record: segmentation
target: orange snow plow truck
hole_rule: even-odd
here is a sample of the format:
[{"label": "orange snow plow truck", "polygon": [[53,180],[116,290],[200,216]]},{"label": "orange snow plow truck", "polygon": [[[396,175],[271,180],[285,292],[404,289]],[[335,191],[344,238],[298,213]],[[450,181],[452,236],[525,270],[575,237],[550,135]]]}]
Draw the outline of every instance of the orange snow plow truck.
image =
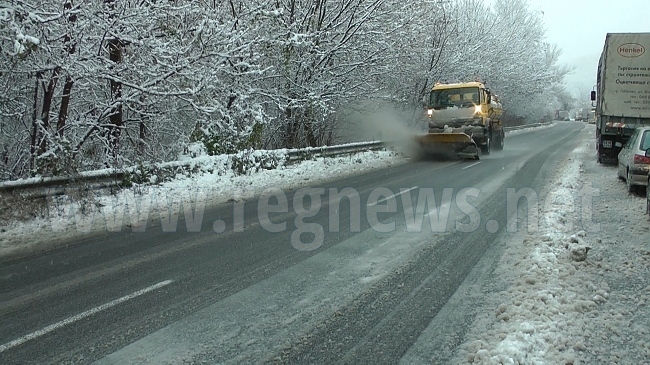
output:
[{"label": "orange snow plow truck", "polygon": [[504,146],[505,134],[501,121],[502,106],[497,97],[481,82],[466,82],[468,83],[445,84],[437,83],[425,98],[424,105],[428,122],[428,133],[414,137],[424,154],[432,156],[458,157],[462,158],[479,159],[479,154],[489,155],[492,148],[496,150],[502,150]]}]

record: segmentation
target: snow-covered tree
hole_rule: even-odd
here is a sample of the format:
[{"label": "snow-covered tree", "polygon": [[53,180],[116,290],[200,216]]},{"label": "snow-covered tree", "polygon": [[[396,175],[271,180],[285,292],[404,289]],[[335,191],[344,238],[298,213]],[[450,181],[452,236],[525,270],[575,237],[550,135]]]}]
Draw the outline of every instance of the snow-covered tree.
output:
[{"label": "snow-covered tree", "polygon": [[544,28],[540,15],[529,10],[527,0],[495,0],[491,6],[480,0],[456,0],[450,8],[453,25],[448,28],[450,33],[440,60],[434,74],[435,81],[450,82],[458,82],[478,79],[484,82],[500,96],[508,115],[533,120],[541,119],[546,113],[546,103],[540,102],[546,97],[552,97],[548,92],[562,77],[544,40]]},{"label": "snow-covered tree", "polygon": [[[3,58],[1,81],[8,86],[7,100],[1,105],[3,130],[26,137],[25,125],[31,115],[31,150],[25,159],[24,141],[13,147],[9,138],[3,138],[4,149],[19,148],[22,161],[34,160],[38,173],[57,173],[73,160],[88,167],[117,166],[126,161],[172,159],[184,143],[193,138],[212,146],[215,153],[242,147],[242,142],[251,142],[251,135],[261,133],[258,125],[265,121],[261,104],[248,94],[261,74],[254,48],[254,20],[259,9],[242,3],[181,1],[170,2],[105,0],[98,3],[66,0],[58,4],[22,1],[2,7],[2,46]],[[18,175],[26,173],[23,167]]]},{"label": "snow-covered tree", "polygon": [[287,147],[292,146],[315,146],[331,142],[333,135],[334,113],[340,104],[367,95],[369,81],[386,71],[381,65],[382,53],[380,42],[383,36],[376,27],[378,19],[386,19],[383,0],[283,0],[273,2],[277,16],[271,24],[271,31],[264,49],[266,66],[272,70],[263,88],[273,91],[268,94],[275,113],[275,124],[269,135],[272,145]]},{"label": "snow-covered tree", "polygon": [[0,83],[6,91],[0,95],[0,179],[11,179],[36,174],[70,174],[80,170],[174,159],[192,143],[200,142],[213,154],[263,147],[296,147],[329,144],[335,140],[343,106],[368,99],[381,99],[411,112],[414,120],[421,114],[418,104],[435,81],[465,81],[480,78],[500,96],[510,117],[533,122],[547,114],[569,69],[558,65],[559,48],[544,41],[544,26],[539,14],[529,9],[527,0],[494,0],[490,6],[481,0],[221,0],[136,0],[63,0],[57,1],[15,0],[0,2]]}]

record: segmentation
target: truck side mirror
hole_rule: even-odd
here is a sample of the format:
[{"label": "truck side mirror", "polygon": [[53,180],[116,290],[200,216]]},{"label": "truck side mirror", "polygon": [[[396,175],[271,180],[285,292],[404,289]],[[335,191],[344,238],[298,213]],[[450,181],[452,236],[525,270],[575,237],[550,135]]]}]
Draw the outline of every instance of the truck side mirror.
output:
[{"label": "truck side mirror", "polygon": [[647,149],[646,149],[645,153],[645,157],[649,157],[650,159],[650,148],[649,148]]},{"label": "truck side mirror", "polygon": [[592,101],[596,101],[596,91],[594,90],[592,90],[590,94],[590,100]]}]

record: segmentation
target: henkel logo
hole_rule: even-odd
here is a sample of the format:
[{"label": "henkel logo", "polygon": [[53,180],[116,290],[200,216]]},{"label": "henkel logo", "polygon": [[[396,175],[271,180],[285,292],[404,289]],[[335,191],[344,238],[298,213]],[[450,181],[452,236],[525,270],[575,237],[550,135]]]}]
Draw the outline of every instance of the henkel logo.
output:
[{"label": "henkel logo", "polygon": [[644,54],[645,53],[645,49],[642,45],[634,43],[627,43],[618,47],[617,51],[621,56],[629,58],[633,58],[638,57]]}]

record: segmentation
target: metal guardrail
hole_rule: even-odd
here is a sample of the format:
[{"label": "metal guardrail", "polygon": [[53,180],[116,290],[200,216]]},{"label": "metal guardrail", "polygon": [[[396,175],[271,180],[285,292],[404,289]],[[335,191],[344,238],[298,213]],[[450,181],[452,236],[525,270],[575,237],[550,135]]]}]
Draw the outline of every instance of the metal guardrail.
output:
[{"label": "metal guardrail", "polygon": [[386,143],[381,141],[373,141],[369,142],[360,142],[333,146],[313,147],[301,149],[289,149],[287,154],[289,161],[298,161],[310,157],[330,157],[373,150],[378,150],[386,148]]},{"label": "metal guardrail", "polygon": [[[64,176],[31,178],[4,182],[0,183],[0,193],[29,192],[27,191],[48,188],[47,194],[36,191],[26,194],[33,196],[47,196],[64,194],[67,187],[74,184],[84,184],[87,189],[96,189],[118,187],[126,176],[138,171],[137,167],[122,169],[109,169],[84,172],[72,177]],[[383,149],[391,144],[380,141],[372,141],[370,142],[361,142],[339,145],[286,150],[287,161],[294,162],[314,157],[328,157]],[[190,168],[192,161],[184,162],[169,162],[148,167],[148,170],[170,168]],[[504,127],[505,131],[510,131],[545,126],[553,123],[537,123],[520,126]]]},{"label": "metal guardrail", "polygon": [[[31,197],[40,197],[64,194],[67,187],[77,184],[82,185],[87,189],[98,189],[116,187],[120,185],[128,175],[139,173],[139,166],[121,169],[111,169],[83,172],[73,176],[38,177],[4,182],[0,182],[0,193],[13,193],[19,191]],[[316,157],[328,157],[384,149],[387,145],[379,140],[369,142],[361,142],[339,145],[286,150],[287,162],[295,162]],[[175,161],[144,167],[149,171],[169,169],[191,169],[194,161],[190,160],[186,162]],[[47,189],[47,193],[43,193],[40,189]]]}]

